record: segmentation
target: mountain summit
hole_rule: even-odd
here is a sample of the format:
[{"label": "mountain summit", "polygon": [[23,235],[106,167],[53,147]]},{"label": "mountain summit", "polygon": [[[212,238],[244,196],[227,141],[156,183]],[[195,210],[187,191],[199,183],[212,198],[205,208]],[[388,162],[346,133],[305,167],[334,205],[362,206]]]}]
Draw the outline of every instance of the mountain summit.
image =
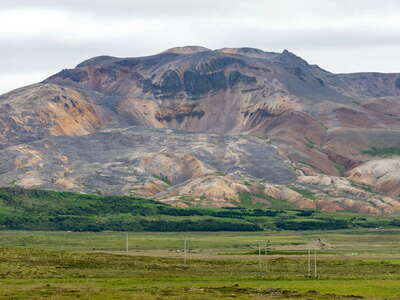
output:
[{"label": "mountain summit", "polygon": [[154,197],[161,201],[180,206],[236,206],[240,205],[283,206],[329,210],[351,210],[366,213],[384,213],[398,211],[400,206],[400,74],[363,73],[347,74],[334,74],[309,63],[287,50],[279,53],[250,48],[226,48],[214,50],[198,46],[176,47],[152,56],[129,58],[101,56],[86,60],[75,68],[63,70],[40,83],[18,89],[0,96],[0,186],[17,186],[109,194],[133,194]]}]

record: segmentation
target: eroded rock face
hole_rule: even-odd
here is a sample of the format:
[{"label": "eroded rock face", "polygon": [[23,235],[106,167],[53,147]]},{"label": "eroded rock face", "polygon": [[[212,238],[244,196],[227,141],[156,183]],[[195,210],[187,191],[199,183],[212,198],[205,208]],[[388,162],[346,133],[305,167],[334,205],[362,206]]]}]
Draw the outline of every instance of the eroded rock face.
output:
[{"label": "eroded rock face", "polygon": [[192,155],[186,154],[158,153],[140,158],[140,167],[147,173],[163,179],[167,182],[173,185],[181,183],[193,178],[205,175],[206,174],[215,172],[215,169],[206,167],[201,161]]},{"label": "eroded rock face", "polygon": [[354,181],[347,178],[323,175],[316,175],[314,176],[299,176],[296,182],[296,186],[301,189],[311,192],[317,208],[329,211],[347,210],[354,211],[358,211],[362,213],[375,214],[392,213],[398,211],[400,208],[400,202],[394,198],[377,193],[376,186],[366,185],[366,182]]},{"label": "eroded rock face", "polygon": [[349,171],[349,178],[354,181],[360,183],[370,185],[376,188],[376,190],[381,192],[387,195],[395,198],[400,197],[400,158],[393,158],[391,159],[382,159],[369,161]]},{"label": "eroded rock face", "polygon": [[271,199],[283,201],[288,203],[294,207],[305,209],[315,209],[317,204],[313,201],[304,197],[300,194],[286,187],[276,185],[247,181],[243,182],[243,177],[217,174],[210,174],[205,176],[197,177],[182,184],[173,187],[157,195],[160,200],[169,204],[179,206],[186,205],[207,206],[232,207],[244,205],[243,200],[241,195],[253,195],[252,199],[253,203],[267,207],[274,207]]},{"label": "eroded rock face", "polygon": [[0,146],[6,146],[26,143],[53,135],[68,135],[72,136],[79,135],[83,135],[98,131],[104,128],[104,122],[107,117],[104,108],[91,102],[89,98],[77,90],[56,85],[37,84],[0,96]]},{"label": "eroded rock face", "polygon": [[[144,181],[164,180],[169,186],[178,184],[197,177],[213,173],[235,174],[247,177],[255,177],[277,184],[287,184],[295,180],[295,176],[286,163],[278,154],[276,148],[259,139],[248,136],[224,136],[181,132],[163,129],[157,130],[138,127],[129,127],[122,129],[116,129],[80,136],[56,136],[36,141],[27,146],[23,145],[13,146],[0,150],[1,174],[0,185],[18,184],[23,186],[61,190],[66,188],[81,192],[93,192],[100,191],[107,194],[126,193]],[[33,172],[38,183],[26,185],[21,183],[32,177]]]},{"label": "eroded rock face", "polygon": [[[400,74],[361,73],[353,74],[333,74],[307,62],[289,51],[278,53],[249,48],[227,48],[212,50],[199,46],[176,47],[156,55],[136,58],[96,57],[83,62],[75,68],[63,70],[40,83],[13,91],[0,97],[0,185],[20,184],[24,186],[90,192],[137,194],[157,197],[175,205],[190,205],[179,200],[181,194],[195,201],[197,205],[238,205],[239,195],[249,189],[243,182],[258,179],[265,185],[264,195],[291,202],[295,207],[333,210],[344,209],[372,213],[396,212],[399,193],[399,164],[382,160],[369,162],[373,158],[362,152],[372,147],[400,147]],[[308,188],[319,197],[318,203],[289,188],[292,184]],[[355,182],[373,185],[375,193],[353,186],[348,179]],[[295,173],[301,175],[296,182]]]}]

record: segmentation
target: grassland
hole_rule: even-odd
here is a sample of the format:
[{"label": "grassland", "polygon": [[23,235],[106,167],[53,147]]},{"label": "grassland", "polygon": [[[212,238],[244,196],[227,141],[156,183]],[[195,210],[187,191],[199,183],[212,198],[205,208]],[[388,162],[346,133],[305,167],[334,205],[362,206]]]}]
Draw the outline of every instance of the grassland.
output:
[{"label": "grassland", "polygon": [[[242,232],[138,233],[128,233],[129,251],[125,253],[126,233],[114,232],[88,233],[70,232],[0,231],[0,299],[359,299],[400,299],[400,230],[367,230],[356,230],[289,232]],[[264,250],[266,240],[270,240],[267,255],[257,256],[260,244]],[[182,250],[184,238],[189,246],[186,264]],[[312,249],[311,254],[311,277],[308,273],[308,249]],[[314,248],[316,252],[318,273],[314,278]]]},{"label": "grassland", "polygon": [[[307,210],[303,211],[284,206],[267,209],[249,207],[233,209],[223,208],[177,208],[144,198],[76,194],[3,187],[0,191],[0,293],[0,299],[262,299],[400,299],[400,233],[398,216],[367,216],[350,213],[331,213]],[[250,207],[247,195],[242,195],[242,202]],[[317,262],[317,272],[314,274],[314,258]],[[189,251],[182,251],[185,240]],[[225,232],[219,230],[237,230]]]}]

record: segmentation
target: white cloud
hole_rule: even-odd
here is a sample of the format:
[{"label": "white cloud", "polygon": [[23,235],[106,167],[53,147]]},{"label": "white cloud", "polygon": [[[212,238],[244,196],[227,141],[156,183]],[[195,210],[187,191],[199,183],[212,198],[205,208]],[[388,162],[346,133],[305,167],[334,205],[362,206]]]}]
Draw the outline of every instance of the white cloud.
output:
[{"label": "white cloud", "polygon": [[61,68],[72,67],[83,60],[95,55],[134,56],[150,55],[175,46],[195,44],[213,48],[250,46],[269,51],[281,51],[288,48],[310,61],[335,72],[376,71],[389,72],[400,71],[400,62],[397,58],[400,48],[400,0],[387,0],[379,2],[372,0],[308,0],[304,1],[282,0],[278,1],[262,0],[204,0],[200,1],[167,0],[95,0],[91,1],[71,0],[0,0],[0,93],[27,83],[37,81],[37,73],[50,75]]},{"label": "white cloud", "polygon": [[[55,71],[53,70],[49,70],[42,72],[24,72],[18,73],[20,72],[12,73],[11,72],[5,73],[0,73],[0,84],[2,92],[7,92],[13,89],[40,82],[48,77],[49,71]],[[15,83],[18,82],[18,84]]]}]

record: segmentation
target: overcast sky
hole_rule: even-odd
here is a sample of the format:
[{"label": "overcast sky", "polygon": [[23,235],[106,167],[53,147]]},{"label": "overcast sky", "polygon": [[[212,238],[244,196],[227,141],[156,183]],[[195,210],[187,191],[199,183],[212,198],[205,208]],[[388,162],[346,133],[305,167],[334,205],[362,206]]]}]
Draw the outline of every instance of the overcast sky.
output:
[{"label": "overcast sky", "polygon": [[64,68],[71,68],[87,58],[104,54],[123,57],[151,55],[172,47],[187,45],[200,45],[214,49],[225,47],[251,47],[280,52],[284,49],[294,52],[308,61],[333,72],[356,72],[361,71],[400,72],[400,0],[301,0],[123,0],[0,0],[0,93],[25,85],[37,82]]}]

